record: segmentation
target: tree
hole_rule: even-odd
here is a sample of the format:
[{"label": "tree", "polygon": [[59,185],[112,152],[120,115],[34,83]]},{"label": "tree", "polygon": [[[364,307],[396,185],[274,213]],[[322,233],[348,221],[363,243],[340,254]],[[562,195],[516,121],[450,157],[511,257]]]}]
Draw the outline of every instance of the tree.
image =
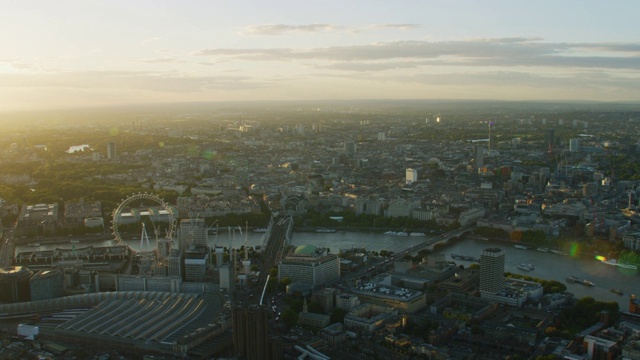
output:
[{"label": "tree", "polygon": [[283,323],[289,328],[297,324],[298,320],[298,313],[293,310],[289,308],[288,308],[283,311],[281,316],[282,318]]},{"label": "tree", "polygon": [[284,277],[280,280],[279,287],[282,290],[286,290],[286,287],[291,284],[292,281],[291,280],[289,277]]}]

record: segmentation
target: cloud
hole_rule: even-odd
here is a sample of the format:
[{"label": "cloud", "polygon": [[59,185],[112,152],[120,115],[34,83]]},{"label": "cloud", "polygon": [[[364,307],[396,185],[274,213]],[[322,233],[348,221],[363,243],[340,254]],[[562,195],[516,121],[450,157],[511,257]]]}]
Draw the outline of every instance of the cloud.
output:
[{"label": "cloud", "polygon": [[43,74],[0,74],[0,88],[50,88],[73,89],[125,89],[144,90],[158,92],[198,92],[212,89],[229,90],[241,90],[262,88],[275,86],[276,82],[265,80],[258,80],[243,76],[190,76],[169,72],[159,72],[155,73],[149,72],[121,71],[90,71],[86,72],[67,72]]},{"label": "cloud", "polygon": [[321,32],[340,31],[350,33],[358,33],[375,30],[384,29],[407,30],[417,29],[422,25],[409,23],[405,24],[399,23],[375,24],[359,27],[350,27],[321,23],[315,24],[296,25],[282,24],[274,24],[254,25],[243,28],[240,33],[244,35],[257,35],[274,36],[288,34]]},{"label": "cloud", "polygon": [[381,24],[375,25],[372,27],[383,28],[389,28],[403,30],[407,30],[419,28],[422,26],[419,24],[412,24],[408,23],[406,24]]},{"label": "cloud", "polygon": [[277,35],[281,35],[289,33],[304,33],[326,31],[330,31],[336,29],[335,26],[328,24],[317,24],[297,25],[275,24],[266,24],[264,25],[254,25],[244,28],[240,33],[247,35],[267,35],[272,36]]},{"label": "cloud", "polygon": [[382,29],[383,30],[391,29],[392,30],[401,30],[403,31],[417,29],[423,26],[422,25],[409,23],[404,24],[398,23],[389,23],[385,24],[373,24],[361,27],[347,28],[347,31],[353,33],[359,33],[378,30]]},{"label": "cloud", "polygon": [[0,58],[0,65],[5,65],[14,70],[27,70],[32,69],[34,68],[33,64],[27,63],[18,58]]},{"label": "cloud", "polygon": [[433,62],[419,61],[408,61],[400,62],[391,61],[387,62],[338,62],[327,65],[318,66],[318,68],[337,70],[363,72],[375,72],[396,69],[400,69],[417,68],[429,64],[433,64]]},{"label": "cloud", "polygon": [[184,62],[176,58],[168,57],[164,57],[166,58],[154,58],[137,60],[137,62],[152,64],[171,63],[180,63]]},{"label": "cloud", "polygon": [[253,61],[282,61],[309,60],[343,62],[343,64],[323,64],[338,70],[366,71],[367,67],[373,71],[378,71],[384,68],[383,64],[372,64],[366,62],[390,62],[386,67],[390,69],[398,66],[407,67],[415,67],[410,61],[431,61],[427,65],[505,66],[602,68],[640,70],[640,56],[629,56],[629,52],[637,51],[640,44],[630,43],[611,44],[607,43],[545,43],[536,38],[498,38],[435,42],[423,41],[402,41],[378,43],[373,44],[301,49],[287,48],[254,48],[250,49],[232,48],[217,48],[198,50],[194,55],[214,57],[218,59],[237,59]]}]

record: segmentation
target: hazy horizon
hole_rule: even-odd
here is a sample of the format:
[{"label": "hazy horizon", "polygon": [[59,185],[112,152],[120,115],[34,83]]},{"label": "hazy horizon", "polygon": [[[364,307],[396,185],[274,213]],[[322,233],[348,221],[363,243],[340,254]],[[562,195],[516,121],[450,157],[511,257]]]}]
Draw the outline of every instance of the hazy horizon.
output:
[{"label": "hazy horizon", "polygon": [[505,1],[474,2],[470,1],[444,2],[403,1],[307,2],[280,1],[276,3],[201,1],[185,3],[176,1],[88,2],[65,0],[60,2],[2,3],[0,9],[6,16],[0,28],[7,36],[0,48],[0,112],[103,107],[164,103],[261,101],[410,100],[550,101],[557,102],[587,101],[636,103],[640,101],[640,41],[635,16],[640,10],[640,3],[629,1],[610,2],[580,1],[520,3]]}]

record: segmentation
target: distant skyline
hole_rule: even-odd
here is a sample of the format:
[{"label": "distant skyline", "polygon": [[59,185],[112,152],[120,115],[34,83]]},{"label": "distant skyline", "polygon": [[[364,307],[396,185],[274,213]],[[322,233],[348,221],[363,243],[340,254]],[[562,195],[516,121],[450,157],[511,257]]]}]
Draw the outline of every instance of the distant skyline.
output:
[{"label": "distant skyline", "polygon": [[639,1],[375,1],[163,1],[146,0],[124,1],[46,0],[21,2],[0,1],[0,32],[4,35],[0,48],[0,111],[29,110],[167,102],[359,99],[458,99],[640,101],[640,27],[637,20],[640,9]]}]

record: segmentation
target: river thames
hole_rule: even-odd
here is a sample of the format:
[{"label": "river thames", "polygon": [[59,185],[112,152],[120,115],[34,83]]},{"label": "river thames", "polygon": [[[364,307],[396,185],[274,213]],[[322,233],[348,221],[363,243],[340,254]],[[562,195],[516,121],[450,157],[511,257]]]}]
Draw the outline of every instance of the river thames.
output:
[{"label": "river thames", "polygon": [[[546,253],[535,250],[520,250],[509,243],[474,240],[464,240],[456,242],[451,242],[439,251],[445,253],[448,259],[460,265],[469,266],[472,262],[452,259],[450,254],[459,254],[479,258],[483,249],[496,247],[505,251],[505,272],[527,275],[537,278],[562,282],[567,286],[567,291],[571,292],[578,298],[590,296],[597,300],[618,302],[622,311],[628,310],[629,295],[634,294],[640,295],[640,272],[611,266],[590,258],[558,255],[550,252]],[[338,253],[340,249],[365,248],[370,251],[388,250],[398,252],[427,241],[439,241],[440,237],[412,237],[390,236],[379,233],[353,232],[338,232],[333,233],[293,232],[291,240],[292,245],[310,244],[322,247],[327,247],[334,253]],[[234,248],[241,247],[245,240],[244,236],[237,234],[230,242],[227,234],[209,237],[210,246],[216,244],[228,247],[232,242]],[[247,237],[247,245],[252,246],[262,245],[262,234],[250,233]],[[568,283],[564,280],[570,276],[592,281],[596,286],[590,287],[576,283]],[[519,263],[533,264],[535,270],[526,272],[516,268]],[[610,292],[611,287],[625,292],[623,296]]]},{"label": "river thames", "polygon": [[[543,279],[560,281],[567,286],[567,291],[572,292],[578,298],[589,296],[601,301],[614,301],[619,303],[621,310],[628,311],[628,299],[631,294],[640,295],[640,272],[636,270],[629,270],[607,265],[590,258],[565,256],[533,250],[514,249],[513,244],[478,240],[463,240],[456,242],[451,242],[438,251],[446,254],[447,259],[455,262],[460,265],[469,266],[472,262],[450,258],[452,253],[479,258],[482,250],[491,247],[501,248],[505,253],[505,271]],[[362,248],[372,251],[386,250],[399,252],[427,241],[440,241],[440,237],[432,237],[390,236],[379,233],[355,232],[338,232],[332,233],[295,232],[291,236],[291,244],[296,246],[307,244],[329,248],[332,253],[338,253],[341,249]],[[222,232],[218,235],[209,235],[209,246],[218,246],[238,248],[245,243],[253,247],[263,244],[263,234],[257,233],[240,234],[237,230],[235,233]],[[589,280],[596,284],[593,288],[575,283],[568,283],[564,280],[570,276]],[[70,248],[70,244],[43,244],[37,250],[46,250],[56,248]],[[128,243],[133,250],[148,250],[146,243],[141,245],[139,239]],[[535,270],[526,272],[516,268],[519,263],[533,264]],[[91,244],[95,246],[103,246],[114,245],[112,241],[104,241]],[[625,292],[623,296],[610,292],[611,287]],[[34,247],[18,247],[17,251],[34,251]],[[80,243],[75,246],[79,248],[89,245],[88,243]],[[149,246],[154,247],[155,240],[151,240]]]}]

